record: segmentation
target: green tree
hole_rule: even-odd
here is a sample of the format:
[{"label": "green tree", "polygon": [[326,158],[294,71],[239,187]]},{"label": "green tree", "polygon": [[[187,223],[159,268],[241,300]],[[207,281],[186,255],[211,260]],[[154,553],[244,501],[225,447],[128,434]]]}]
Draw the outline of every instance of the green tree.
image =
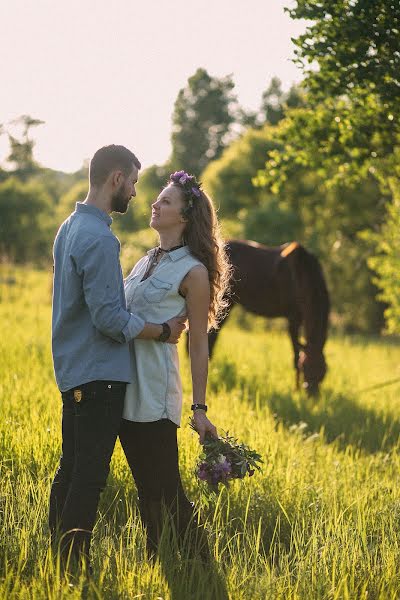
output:
[{"label": "green tree", "polygon": [[361,179],[368,173],[377,174],[378,170],[387,176],[385,158],[389,157],[400,142],[400,79],[400,4],[391,0],[380,0],[364,2],[352,0],[297,0],[295,7],[288,11],[292,18],[309,20],[311,24],[307,27],[306,32],[295,40],[298,65],[302,67],[306,76],[304,83],[308,91],[309,110],[293,111],[279,132],[279,137],[285,147],[285,152],[270,157],[278,169],[271,170],[269,161],[262,176],[264,183],[281,185],[289,171],[297,168],[299,164],[318,170],[327,178],[334,182],[338,180]]},{"label": "green tree", "polygon": [[376,285],[381,288],[380,299],[388,305],[385,311],[386,324],[388,333],[396,334],[400,334],[400,284],[399,280],[400,268],[400,189],[397,188],[392,201],[387,208],[387,220],[382,228],[381,235],[376,238],[376,243],[377,255],[371,258],[369,262],[371,268],[376,272],[377,276],[375,280]]},{"label": "green tree", "polygon": [[263,93],[260,108],[256,111],[247,111],[240,108],[240,122],[246,128],[258,128],[262,127],[266,124],[275,125],[279,123],[285,116],[289,109],[303,107],[307,105],[307,96],[301,84],[293,84],[290,88],[288,92],[283,92],[281,80],[273,76],[267,88]]},{"label": "green tree", "polygon": [[379,233],[367,232],[363,237],[371,242],[375,249],[376,255],[370,258],[369,265],[376,273],[375,283],[381,290],[379,297],[387,306],[385,313],[387,333],[400,334],[400,149],[397,149],[391,159],[392,175],[389,179],[389,186],[392,192],[392,201],[387,203],[386,219]]},{"label": "green tree", "polygon": [[[266,166],[259,172],[258,184],[268,186],[281,196],[289,182],[302,178],[302,173],[314,173],[321,182],[321,188],[333,187],[334,208],[330,216],[322,214],[327,207],[314,207],[315,224],[313,228],[316,236],[321,223],[326,230],[326,239],[334,239],[328,227],[340,232],[331,259],[331,264],[337,263],[336,281],[340,280],[349,260],[363,267],[350,289],[354,290],[359,306],[364,307],[365,294],[374,287],[365,279],[370,273],[365,263],[372,253],[365,242],[366,236],[361,232],[374,227],[377,237],[385,217],[383,196],[373,189],[370,178],[375,177],[386,194],[394,187],[387,185],[394,172],[393,159],[400,144],[400,42],[400,4],[391,0],[380,0],[364,2],[353,0],[297,0],[294,7],[287,12],[295,19],[306,19],[309,23],[305,33],[294,40],[297,47],[297,62],[304,70],[309,108],[292,109],[278,126],[276,136],[281,145],[281,151],[272,150],[267,156]],[[346,204],[339,203],[341,190],[351,189]],[[383,298],[388,298],[388,289],[382,280]],[[378,324],[379,319],[371,316],[366,319]],[[364,196],[358,193],[365,188],[371,192]],[[340,261],[335,260],[343,248],[344,252]],[[381,239],[382,244],[387,231],[384,227]],[[350,299],[347,308],[355,301]],[[381,270],[376,280],[383,274]],[[387,222],[391,222],[391,213]]]},{"label": "green tree", "polygon": [[232,143],[223,153],[219,160],[211,162],[203,173],[201,178],[206,191],[210,193],[219,208],[221,217],[228,218],[236,216],[240,210],[244,216],[246,211],[260,205],[269,194],[266,190],[253,187],[252,179],[259,168],[264,165],[266,153],[271,150],[277,148],[272,129],[266,126],[261,129],[249,129],[239,138]]},{"label": "green tree", "polygon": [[59,226],[74,210],[77,202],[83,202],[87,196],[88,190],[88,182],[86,178],[85,180],[81,180],[72,185],[70,189],[60,197],[56,210],[56,218]]},{"label": "green tree", "polygon": [[[387,114],[399,112],[398,102],[400,90],[399,72],[400,60],[400,4],[393,0],[381,0],[367,1],[345,0],[297,0],[295,6],[287,10],[292,18],[311,21],[304,34],[299,36],[294,42],[296,46],[296,61],[304,70],[308,87],[313,97],[319,101],[331,96],[338,97],[346,96],[355,101],[363,99],[365,94],[375,94],[379,99],[379,103],[387,108]],[[388,131],[390,136],[390,123],[377,121],[375,126]],[[316,62],[319,69],[313,68]]]},{"label": "green tree", "polygon": [[[0,183],[8,177],[8,173],[0,166]],[[0,123],[0,137],[5,133],[5,129],[3,124]]]},{"label": "green tree", "polygon": [[38,183],[24,183],[12,177],[0,184],[0,254],[16,262],[41,262],[50,260],[51,254],[52,240],[56,229],[54,219],[53,204],[45,189]]},{"label": "green tree", "polygon": [[[211,162],[203,173],[202,180],[205,190],[210,194],[219,210],[219,216],[224,220],[224,231],[235,231],[234,236],[247,237],[271,245],[282,243],[296,236],[296,228],[299,224],[296,215],[274,197],[271,193],[264,189],[254,187],[252,180],[255,173],[264,163],[267,150],[276,147],[273,134],[273,128],[267,125],[260,129],[249,129],[226,149],[218,160]],[[236,226],[232,227],[234,221]]]},{"label": "green tree", "polygon": [[13,174],[22,180],[26,180],[37,171],[39,167],[34,158],[33,153],[35,142],[30,136],[30,130],[44,123],[44,121],[32,118],[30,115],[22,115],[13,121],[12,124],[17,126],[22,127],[22,138],[17,138],[8,131],[8,135],[10,146],[10,152],[7,158],[7,162],[13,167]]},{"label": "green tree", "polygon": [[231,76],[220,78],[210,76],[205,69],[199,68],[194,75],[189,78],[187,86],[180,90],[175,104],[172,119],[173,124],[172,135],[172,153],[171,162],[173,169],[183,169],[198,176],[205,168],[210,161],[217,159],[232,138],[232,126],[235,120],[236,98],[233,92],[234,84]]},{"label": "green tree", "polygon": [[331,292],[334,321],[347,330],[379,332],[383,324],[383,307],[376,299],[377,289],[372,282],[372,273],[367,263],[372,254],[372,248],[359,236],[373,224],[378,231],[385,216],[384,208],[387,197],[383,196],[376,181],[371,177],[359,182],[357,186],[350,186],[345,183],[326,189],[323,179],[314,173],[307,173],[287,181],[280,194],[299,216],[302,223],[301,241],[319,257],[323,266]]},{"label": "green tree", "polygon": [[276,135],[277,127],[266,125],[261,129],[250,129],[223,152],[222,156],[208,165],[202,176],[203,185],[217,203],[225,231],[232,232],[234,237],[246,237],[268,245],[278,245],[296,238],[320,258],[332,293],[332,304],[337,323],[347,329],[370,330],[377,331],[382,325],[382,306],[375,301],[376,289],[371,282],[371,272],[366,261],[371,255],[371,248],[358,235],[374,223],[378,230],[384,217],[385,198],[380,191],[376,181],[370,176],[355,186],[349,186],[345,182],[329,189],[325,188],[323,177],[316,172],[299,167],[288,176],[275,195],[266,188],[254,187],[251,182],[255,172],[263,165],[266,153],[275,150],[278,154],[283,149],[277,144]]},{"label": "green tree", "polygon": [[281,81],[278,77],[273,77],[267,89],[262,93],[261,113],[262,113],[264,122],[270,123],[271,125],[275,125],[284,117],[284,110],[283,106],[284,100],[284,94],[282,90]]},{"label": "green tree", "polygon": [[34,175],[29,178],[29,181],[36,181],[41,183],[53,200],[53,201],[57,207],[61,199],[76,183],[85,182],[87,187],[88,175],[88,169],[87,165],[83,165],[78,171],[72,173],[68,173],[44,167],[39,169]]}]

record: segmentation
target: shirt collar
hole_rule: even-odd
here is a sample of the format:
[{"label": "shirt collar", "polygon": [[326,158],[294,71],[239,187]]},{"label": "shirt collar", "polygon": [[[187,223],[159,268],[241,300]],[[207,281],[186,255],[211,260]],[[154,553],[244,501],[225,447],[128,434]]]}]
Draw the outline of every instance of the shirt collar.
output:
[{"label": "shirt collar", "polygon": [[[182,247],[172,251],[166,253],[166,256],[174,262],[187,255],[190,253],[190,248],[186,245]],[[148,255],[153,254],[156,249],[155,247],[147,252]]]},{"label": "shirt collar", "polygon": [[112,219],[110,215],[93,205],[87,204],[80,202],[76,202],[76,212],[81,213],[86,213],[91,214],[102,220],[109,226],[111,225]]}]

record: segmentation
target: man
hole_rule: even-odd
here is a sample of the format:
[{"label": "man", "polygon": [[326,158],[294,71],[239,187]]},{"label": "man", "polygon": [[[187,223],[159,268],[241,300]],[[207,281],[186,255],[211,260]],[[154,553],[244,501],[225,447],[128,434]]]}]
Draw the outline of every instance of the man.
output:
[{"label": "man", "polygon": [[64,558],[70,553],[74,557],[87,559],[100,494],[105,485],[122,415],[126,383],[130,381],[130,366],[128,342],[134,338],[155,339],[176,343],[185,326],[182,316],[161,325],[148,323],[126,310],[122,272],[119,260],[120,243],[110,229],[112,212],[126,213],[131,198],[136,196],[135,188],[141,164],[133,153],[123,146],[110,145],[99,149],[91,160],[89,174],[89,191],[84,203],[78,202],[75,210],[59,229],[54,244],[54,275],[52,329],[52,346],[54,367],[57,384],[61,392],[63,405],[62,430],[62,457],[51,488],[49,522],[53,538],[56,532],[61,535],[61,548]]}]

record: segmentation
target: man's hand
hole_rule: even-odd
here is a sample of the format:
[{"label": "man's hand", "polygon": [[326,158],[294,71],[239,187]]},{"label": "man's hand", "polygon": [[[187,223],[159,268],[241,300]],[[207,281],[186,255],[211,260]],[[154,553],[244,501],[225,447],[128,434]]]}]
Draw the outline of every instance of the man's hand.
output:
[{"label": "man's hand", "polygon": [[216,438],[218,437],[216,428],[207,417],[205,411],[201,410],[194,411],[192,421],[195,429],[199,435],[200,439],[200,443],[203,445],[206,434],[210,434],[212,437]]},{"label": "man's hand", "polygon": [[182,333],[186,328],[187,315],[185,314],[173,318],[165,322],[170,326],[171,332],[170,337],[166,341],[167,343],[176,344],[179,340]]}]

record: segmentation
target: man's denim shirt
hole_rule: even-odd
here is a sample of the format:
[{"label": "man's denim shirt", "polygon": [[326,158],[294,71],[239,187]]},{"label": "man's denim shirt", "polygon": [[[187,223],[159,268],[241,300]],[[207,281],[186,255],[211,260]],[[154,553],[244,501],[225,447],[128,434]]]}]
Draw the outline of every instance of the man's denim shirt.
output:
[{"label": "man's denim shirt", "polygon": [[109,228],[113,220],[108,214],[93,206],[78,202],[74,213],[61,225],[54,243],[54,271],[52,327],[52,346],[55,376],[60,391],[65,391],[91,381],[106,380],[131,382],[131,374],[128,342],[140,333],[145,324],[142,318],[127,312],[122,273],[119,259],[120,243]]}]

